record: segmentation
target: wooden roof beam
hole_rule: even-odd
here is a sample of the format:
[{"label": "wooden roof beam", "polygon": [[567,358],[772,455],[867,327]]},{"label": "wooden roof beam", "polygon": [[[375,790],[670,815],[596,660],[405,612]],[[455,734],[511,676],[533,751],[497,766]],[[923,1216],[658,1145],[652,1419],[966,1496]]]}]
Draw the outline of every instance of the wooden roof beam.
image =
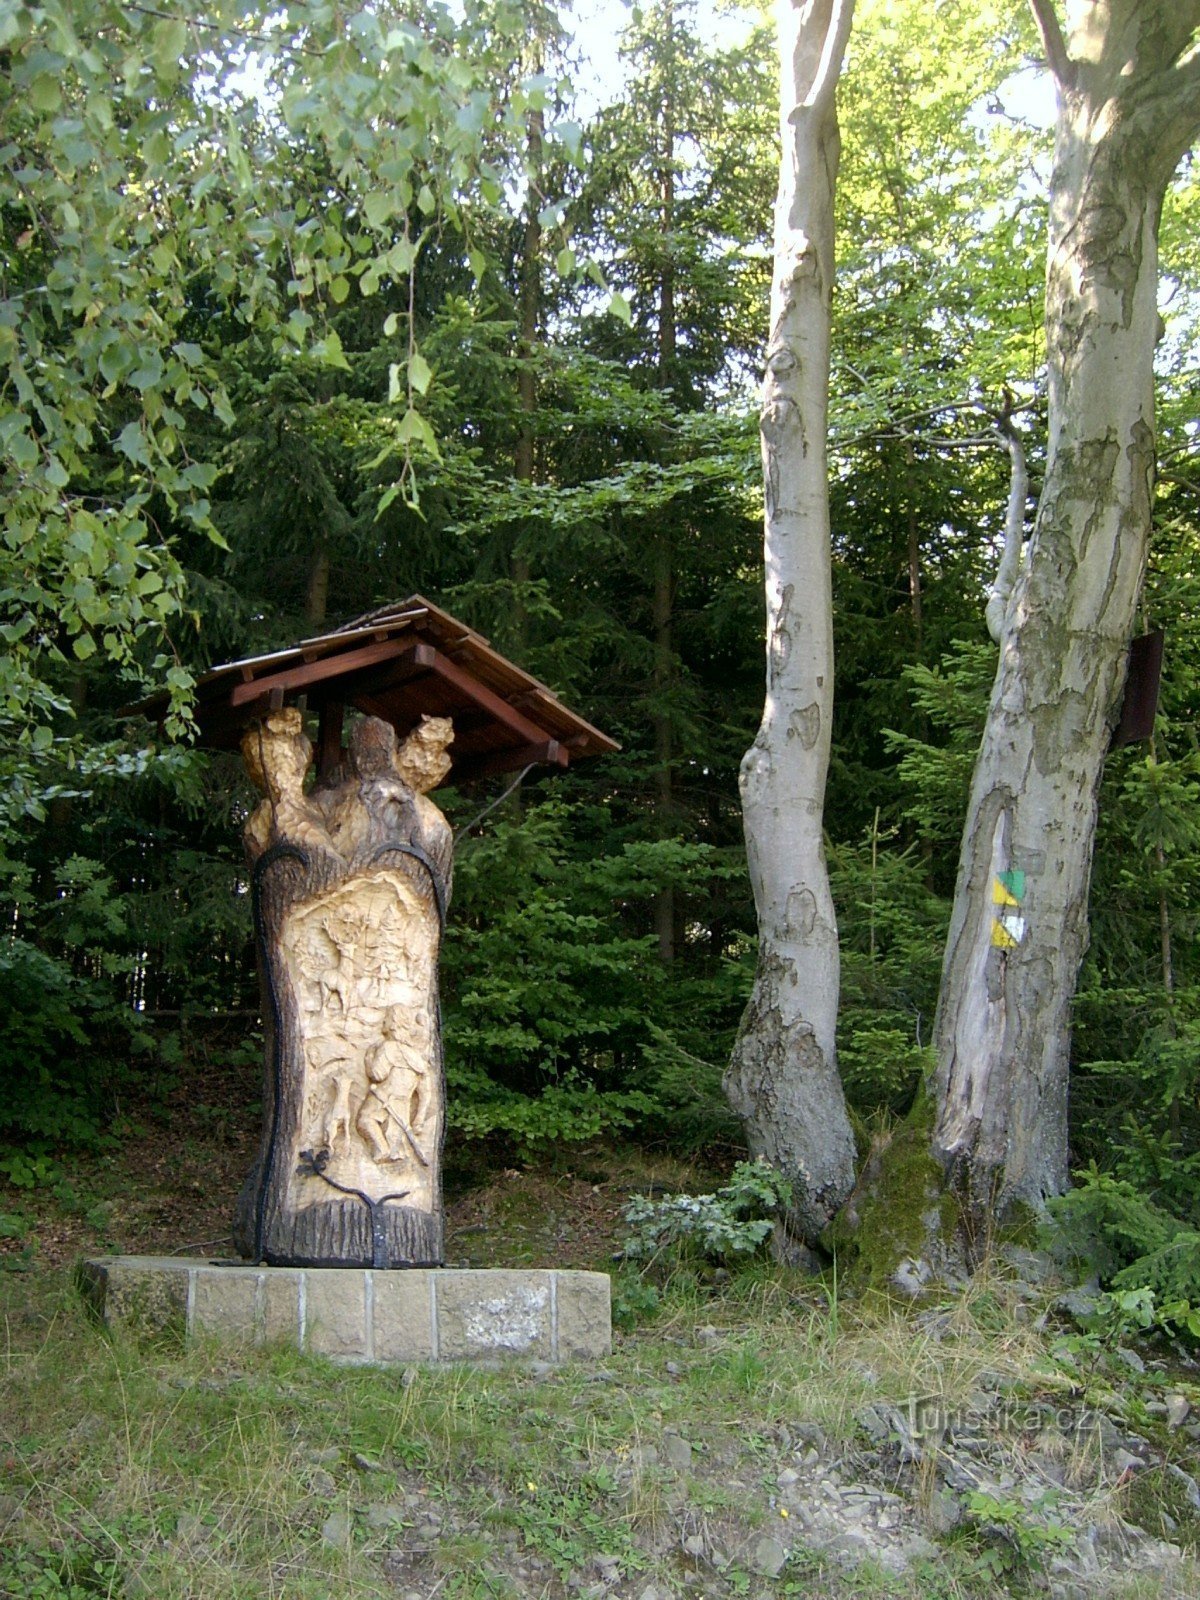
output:
[{"label": "wooden roof beam", "polygon": [[563,768],[569,764],[569,753],[559,741],[547,740],[540,743],[498,752],[485,756],[464,758],[461,762],[454,763],[447,782],[453,785],[500,773],[521,769],[534,764],[548,764]]},{"label": "wooden roof beam", "polygon": [[437,650],[432,650],[433,659],[429,664],[434,673],[479,707],[491,713],[493,717],[531,746],[541,746],[547,743],[547,729],[529,718]]},{"label": "wooden roof beam", "polygon": [[[398,662],[407,656],[418,662],[418,652],[425,651],[435,654],[429,646],[415,645],[401,637],[383,640],[332,657],[327,656],[235,685],[228,701],[232,707],[249,705],[275,691],[288,692],[320,681],[338,679],[350,673],[391,661]],[[421,665],[431,664],[420,660]]]}]

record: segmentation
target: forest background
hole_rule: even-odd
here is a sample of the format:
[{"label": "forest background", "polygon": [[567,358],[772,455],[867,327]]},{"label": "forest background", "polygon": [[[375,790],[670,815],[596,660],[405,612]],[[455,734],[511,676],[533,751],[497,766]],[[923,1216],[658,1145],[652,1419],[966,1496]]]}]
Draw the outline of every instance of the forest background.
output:
[{"label": "forest background", "polygon": [[[432,108],[390,202],[349,179],[329,134],[352,100],[307,107],[268,63],[253,95],[242,71],[255,43],[185,72],[196,30],[156,11],[93,5],[97,49],[119,36],[127,95],[105,121],[82,49],[62,70],[30,43],[34,9],[4,1],[0,45],[18,63],[0,189],[6,529],[0,572],[5,658],[0,724],[7,935],[0,949],[0,1174],[16,1189],[51,1180],[64,1151],[121,1137],[123,1106],[158,1096],[215,1049],[233,1054],[253,1081],[261,1058],[248,888],[238,837],[251,794],[235,760],[160,742],[119,714],[145,683],[170,682],[185,720],[189,678],[210,663],[266,651],[417,591],[474,625],[623,745],[616,758],[539,778],[461,839],[443,973],[451,1135],[504,1158],[599,1137],[660,1141],[684,1151],[739,1148],[719,1084],[754,970],[754,920],[742,842],[736,773],[763,706],[762,498],[754,400],[765,335],[777,152],[776,65],[768,19],[743,11],[735,45],[703,31],[685,0],[631,9],[621,41],[626,80],[597,106],[572,103],[571,17],[540,6],[467,8],[476,65],[462,67],[461,160]],[[983,607],[1003,539],[1010,459],[995,419],[1009,413],[1027,454],[1033,507],[1044,446],[1042,311],[1048,135],[1021,89],[1036,41],[1021,5],[861,3],[842,84],[831,488],[837,669],[827,844],[844,955],[839,1060],[862,1142],[906,1111],[925,1070],[966,792],[995,662]],[[1143,621],[1166,630],[1166,671],[1155,739],[1109,757],[1092,885],[1092,941],[1075,1008],[1071,1161],[1099,1165],[1194,1225],[1200,1221],[1200,807],[1196,410],[1200,199],[1191,163],[1172,185],[1162,231],[1159,482]],[[91,135],[139,148],[143,219],[127,237],[90,228],[59,167],[11,157]],[[249,226],[255,296],[237,299],[227,240],[237,210],[224,168],[169,198],[156,188],[200,118],[215,118],[265,205]],[[461,20],[424,5],[406,38],[455,61]],[[459,826],[501,791],[444,792]],[[108,295],[60,314],[86,274]],[[273,232],[268,201],[284,193],[290,221]]]}]

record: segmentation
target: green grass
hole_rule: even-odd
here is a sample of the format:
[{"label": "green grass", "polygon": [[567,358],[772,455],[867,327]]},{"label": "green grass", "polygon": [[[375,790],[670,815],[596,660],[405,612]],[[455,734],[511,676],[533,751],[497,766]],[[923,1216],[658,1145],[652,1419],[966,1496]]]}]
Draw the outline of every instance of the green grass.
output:
[{"label": "green grass", "polygon": [[[960,1600],[1006,1592],[1039,1593],[1038,1565],[1055,1541],[1014,1496],[968,1522],[947,1541],[937,1561],[897,1577],[869,1560],[850,1570],[812,1548],[776,1493],[776,1480],[815,1426],[858,1474],[859,1412],[927,1393],[968,1408],[984,1388],[1069,1405],[1075,1380],[1051,1355],[1055,1332],[1001,1275],[985,1275],[932,1309],[841,1299],[834,1286],[761,1264],[713,1287],[693,1272],[662,1286],[657,1312],[622,1335],[600,1374],[583,1365],[536,1374],[525,1368],[342,1368],[286,1348],[187,1347],[107,1333],[88,1319],[63,1270],[7,1274],[0,1287],[0,1596],[31,1600],[106,1596],[113,1600],[356,1600],[417,1594],[466,1600],[562,1599],[611,1575],[610,1595],[636,1599],[649,1582],[669,1595]],[[1085,1446],[1062,1446],[1072,1516],[1133,1515],[1155,1535],[1192,1536],[1178,1480],[1159,1468],[1126,1485],[1102,1482]],[[1166,1380],[1120,1372],[1121,1402],[1171,1458],[1194,1473],[1185,1441],[1145,1410]],[[890,1484],[921,1512],[937,1487],[934,1458]],[[776,1578],[759,1576],[748,1553],[765,1536],[781,1538],[791,1553]],[[690,1465],[670,1467],[662,1444],[674,1432],[692,1444]],[[1018,1473],[1027,1438],[1002,1444]]]}]

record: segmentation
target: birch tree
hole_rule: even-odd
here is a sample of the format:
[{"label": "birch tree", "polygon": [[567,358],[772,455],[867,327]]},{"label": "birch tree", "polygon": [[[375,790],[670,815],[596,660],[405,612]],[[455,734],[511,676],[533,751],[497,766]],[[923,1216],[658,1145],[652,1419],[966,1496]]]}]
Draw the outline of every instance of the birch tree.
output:
[{"label": "birch tree", "polygon": [[1067,1182],[1067,1088],[1072,998],[1088,935],[1087,900],[1100,778],[1120,700],[1150,533],[1155,438],[1153,360],[1160,324],[1156,302],[1158,227],[1166,186],[1200,128],[1199,0],[1068,0],[1062,20],[1052,0],[1030,0],[1058,96],[1045,307],[1048,356],[1048,455],[1034,529],[998,623],[1000,658],[970,797],[936,1030],[939,1065],[933,1150],[976,1221],[1060,1191]]},{"label": "birch tree", "polygon": [[764,476],[767,633],[767,693],[760,730],[741,767],[741,793],[759,936],[758,970],[724,1083],[733,1107],[744,1120],[751,1150],[784,1171],[794,1185],[793,1224],[813,1239],[847,1195],[854,1182],[854,1144],[836,1067],[835,1038],[839,981],[838,938],[823,849],[823,802],[829,755],[833,678],[830,536],[826,450],[831,308],[834,267],[834,197],[839,150],[835,92],[852,22],[853,0],[779,0],[778,21],[781,67],[781,167],[776,208],[773,287],[760,427]]}]

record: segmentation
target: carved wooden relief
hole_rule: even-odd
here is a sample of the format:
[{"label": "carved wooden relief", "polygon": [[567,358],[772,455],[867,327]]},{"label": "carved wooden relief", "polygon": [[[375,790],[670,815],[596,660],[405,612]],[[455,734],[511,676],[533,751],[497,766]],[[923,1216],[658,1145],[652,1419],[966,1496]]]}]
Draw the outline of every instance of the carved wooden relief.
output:
[{"label": "carved wooden relief", "polygon": [[336,787],[305,794],[303,784],[312,753],[297,711],[286,709],[270,715],[242,741],[247,767],[265,797],[245,828],[247,851],[254,864],[255,911],[267,1026],[264,1136],[259,1156],[239,1199],[234,1237],[241,1254],[273,1263],[407,1265],[439,1263],[442,1256],[441,1153],[444,1125],[444,1081],[438,1008],[437,965],[452,865],[452,836],[446,820],[424,792],[446,777],[453,729],[446,719],[426,718],[398,751],[391,725],[366,717],[350,731],[350,779]]}]

